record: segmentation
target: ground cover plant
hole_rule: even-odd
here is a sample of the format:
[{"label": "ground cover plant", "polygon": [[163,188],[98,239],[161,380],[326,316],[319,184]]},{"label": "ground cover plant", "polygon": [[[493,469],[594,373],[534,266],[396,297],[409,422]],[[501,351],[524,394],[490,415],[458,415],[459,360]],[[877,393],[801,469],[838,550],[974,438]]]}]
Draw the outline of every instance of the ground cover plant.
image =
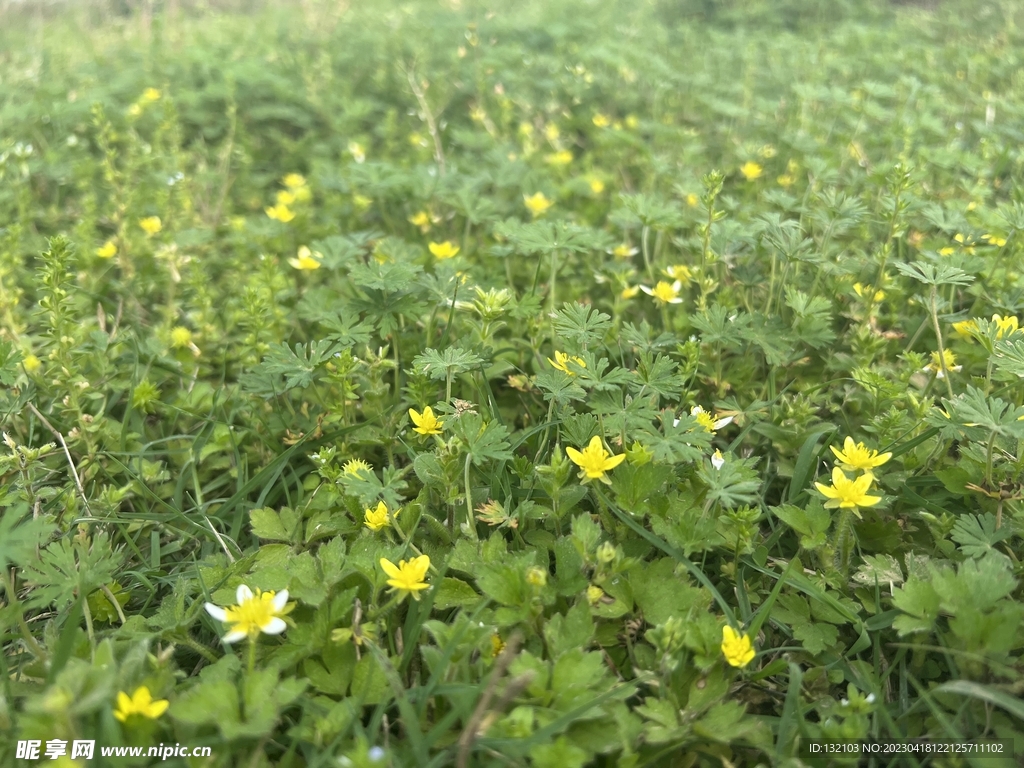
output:
[{"label": "ground cover plant", "polygon": [[[166,759],[177,766],[652,766],[855,765],[849,756],[814,762],[800,751],[812,739],[1010,739],[1024,755],[1021,572],[1024,482],[1024,188],[1024,17],[1014,1],[895,5],[873,2],[323,2],[290,4],[8,6],[0,32],[0,633],[0,763],[25,764],[18,742],[91,739],[104,746],[209,745],[211,756]],[[905,765],[1014,765],[1013,757],[901,757]],[[100,756],[88,764],[150,765],[154,759]],[[87,764],[55,747],[55,765]]]}]

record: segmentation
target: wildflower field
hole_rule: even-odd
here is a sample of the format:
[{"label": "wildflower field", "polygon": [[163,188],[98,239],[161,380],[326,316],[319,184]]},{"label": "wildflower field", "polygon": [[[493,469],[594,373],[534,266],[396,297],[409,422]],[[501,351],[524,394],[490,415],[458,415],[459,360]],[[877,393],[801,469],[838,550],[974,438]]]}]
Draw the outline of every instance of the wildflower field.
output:
[{"label": "wildflower field", "polygon": [[[877,754],[859,765],[1010,767],[1024,757],[1024,12],[1017,0],[893,3],[876,0],[424,0],[129,3],[3,4],[0,22],[0,765],[331,768],[857,766],[854,753],[809,754],[822,740],[1003,745],[1002,753]],[[112,757],[100,747],[209,746],[209,756]]]}]

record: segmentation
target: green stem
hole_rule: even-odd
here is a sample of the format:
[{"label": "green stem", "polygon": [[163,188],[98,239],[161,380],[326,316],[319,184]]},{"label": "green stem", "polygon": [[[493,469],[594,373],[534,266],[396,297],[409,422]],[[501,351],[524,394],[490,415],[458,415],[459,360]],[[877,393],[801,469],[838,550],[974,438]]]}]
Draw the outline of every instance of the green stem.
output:
[{"label": "green stem", "polygon": [[950,400],[954,398],[952,386],[946,366],[942,335],[937,313],[937,286],[933,285],[931,291],[931,315],[936,336],[938,348],[938,356],[943,378],[945,382]]},{"label": "green stem", "polygon": [[32,634],[24,617],[20,602],[17,597],[13,580],[5,567],[3,570],[3,585],[8,597],[8,604],[14,611],[23,638],[36,657],[43,660],[47,659],[47,654],[37,642]]},{"label": "green stem", "polygon": [[467,532],[473,540],[477,540],[473,510],[470,483],[472,454],[467,454],[464,469],[464,480],[466,500],[467,516]]},{"label": "green stem", "polygon": [[254,674],[256,659],[256,638],[250,637],[248,641],[247,650],[247,669],[250,676]]}]

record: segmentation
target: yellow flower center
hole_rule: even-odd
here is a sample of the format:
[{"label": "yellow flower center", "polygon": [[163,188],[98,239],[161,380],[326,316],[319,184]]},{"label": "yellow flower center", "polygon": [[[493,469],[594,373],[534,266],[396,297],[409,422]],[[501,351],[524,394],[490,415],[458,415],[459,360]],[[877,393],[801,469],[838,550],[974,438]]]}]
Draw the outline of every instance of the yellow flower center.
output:
[{"label": "yellow flower center", "polygon": [[257,588],[252,597],[237,605],[225,608],[226,622],[233,632],[242,632],[254,639],[278,614],[273,604],[275,592],[271,591],[263,592]]}]

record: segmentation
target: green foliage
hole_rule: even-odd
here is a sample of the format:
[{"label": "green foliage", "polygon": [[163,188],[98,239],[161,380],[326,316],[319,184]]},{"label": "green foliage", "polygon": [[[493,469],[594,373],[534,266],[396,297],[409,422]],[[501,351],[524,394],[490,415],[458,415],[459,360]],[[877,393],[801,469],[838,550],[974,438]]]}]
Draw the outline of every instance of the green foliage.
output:
[{"label": "green foliage", "polygon": [[[660,0],[648,3],[489,2],[113,3],[89,0],[52,10],[8,4],[0,34],[0,414],[0,671],[0,765],[20,740],[95,738],[99,745],[210,744],[210,766],[793,766],[809,738],[1007,738],[1022,747],[1024,470],[1024,275],[1022,8],[1009,0],[911,4],[866,0]],[[169,708],[158,716],[114,717],[119,697],[145,687]]]}]

